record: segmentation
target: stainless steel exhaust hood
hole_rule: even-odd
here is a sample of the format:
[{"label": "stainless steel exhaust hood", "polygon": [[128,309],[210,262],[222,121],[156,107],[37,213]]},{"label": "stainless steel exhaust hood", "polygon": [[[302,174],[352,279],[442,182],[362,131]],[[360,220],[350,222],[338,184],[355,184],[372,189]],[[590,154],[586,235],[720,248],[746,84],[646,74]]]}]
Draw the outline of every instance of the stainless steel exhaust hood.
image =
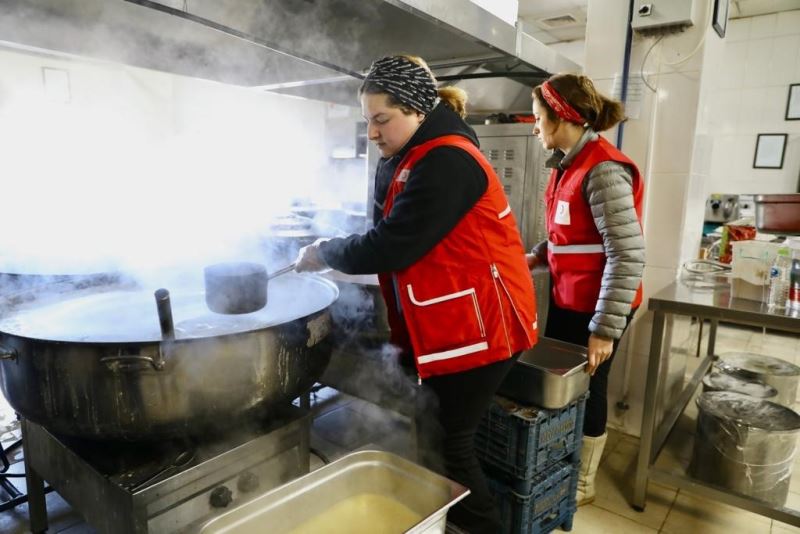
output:
[{"label": "stainless steel exhaust hood", "polygon": [[[579,66],[467,0],[22,0],[4,0],[0,9],[0,40],[11,46],[23,46],[124,63],[137,66],[352,105],[361,73],[378,56],[403,52],[426,57],[440,78],[472,77],[473,108],[500,111],[516,111],[518,93],[530,95],[528,87],[553,71],[577,71]],[[494,96],[484,104],[475,101],[473,85],[479,93]],[[500,75],[503,82],[484,77]]]}]

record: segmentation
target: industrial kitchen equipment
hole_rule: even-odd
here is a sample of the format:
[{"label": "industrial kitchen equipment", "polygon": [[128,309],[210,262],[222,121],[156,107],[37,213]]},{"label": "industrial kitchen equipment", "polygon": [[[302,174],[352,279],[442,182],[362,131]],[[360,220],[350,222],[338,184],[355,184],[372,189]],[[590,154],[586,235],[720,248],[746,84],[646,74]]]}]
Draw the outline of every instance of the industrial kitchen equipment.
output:
[{"label": "industrial kitchen equipment", "polygon": [[42,483],[43,478],[99,531],[110,533],[176,533],[193,522],[206,519],[233,503],[242,502],[308,471],[308,411],[292,406],[292,400],[312,386],[324,370],[329,358],[330,306],[339,295],[335,284],[314,275],[288,274],[273,280],[269,304],[258,312],[240,315],[220,315],[207,310],[202,289],[179,288],[169,292],[175,337],[163,336],[152,292],[128,285],[81,288],[70,287],[49,294],[38,289],[35,299],[16,299],[0,315],[0,387],[11,405],[21,414],[31,514],[31,528],[35,533],[47,528]]}]

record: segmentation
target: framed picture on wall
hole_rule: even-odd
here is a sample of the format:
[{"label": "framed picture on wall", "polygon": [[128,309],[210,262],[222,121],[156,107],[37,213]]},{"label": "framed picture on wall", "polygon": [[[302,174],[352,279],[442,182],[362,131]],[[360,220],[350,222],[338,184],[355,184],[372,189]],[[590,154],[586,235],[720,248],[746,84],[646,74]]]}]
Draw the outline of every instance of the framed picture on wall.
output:
[{"label": "framed picture on wall", "polygon": [[729,9],[729,0],[714,0],[714,5],[712,21],[712,26],[720,38],[724,38],[726,33]]},{"label": "framed picture on wall", "polygon": [[790,85],[789,90],[785,119],[788,120],[800,120],[800,83]]},{"label": "framed picture on wall", "polygon": [[782,169],[788,134],[758,134],[754,159],[753,168],[770,169]]}]

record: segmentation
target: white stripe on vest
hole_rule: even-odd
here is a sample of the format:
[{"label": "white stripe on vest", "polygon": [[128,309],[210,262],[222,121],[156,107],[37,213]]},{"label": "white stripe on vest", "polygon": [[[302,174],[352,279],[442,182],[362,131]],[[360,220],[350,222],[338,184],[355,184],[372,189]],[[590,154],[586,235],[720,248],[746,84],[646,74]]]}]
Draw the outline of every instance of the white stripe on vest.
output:
[{"label": "white stripe on vest", "polygon": [[419,356],[417,359],[421,364],[462,356],[485,350],[488,350],[488,342],[481,342],[475,344],[446,351]]},{"label": "white stripe on vest", "polygon": [[554,245],[552,242],[548,241],[547,246],[548,246],[548,250],[554,254],[577,254],[600,253],[604,253],[605,251],[603,244],[562,245]]}]

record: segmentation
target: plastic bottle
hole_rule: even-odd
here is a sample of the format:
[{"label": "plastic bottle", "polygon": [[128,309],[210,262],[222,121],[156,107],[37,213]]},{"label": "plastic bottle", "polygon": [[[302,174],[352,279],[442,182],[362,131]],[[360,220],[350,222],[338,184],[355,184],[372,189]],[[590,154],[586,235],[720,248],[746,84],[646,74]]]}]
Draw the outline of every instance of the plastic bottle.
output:
[{"label": "plastic bottle", "polygon": [[788,293],[788,297],[786,303],[787,308],[794,311],[800,311],[800,251],[794,250],[793,254]]},{"label": "plastic bottle", "polygon": [[785,307],[787,302],[790,280],[790,273],[792,265],[789,248],[785,247],[781,247],[778,251],[776,258],[773,263],[770,270],[769,289],[767,304],[769,309]]}]

